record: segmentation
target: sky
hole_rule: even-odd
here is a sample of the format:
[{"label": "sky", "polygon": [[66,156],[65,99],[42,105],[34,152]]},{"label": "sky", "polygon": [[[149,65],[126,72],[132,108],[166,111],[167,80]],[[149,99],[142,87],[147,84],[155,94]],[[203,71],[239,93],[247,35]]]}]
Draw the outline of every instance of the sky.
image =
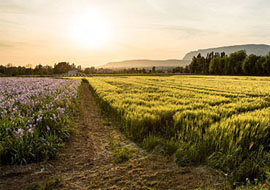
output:
[{"label": "sky", "polygon": [[182,59],[187,52],[200,49],[231,45],[248,44],[269,44],[270,38],[270,21],[269,0],[228,0],[224,1],[210,0],[94,0],[0,0],[0,64],[5,65],[9,63],[16,65],[38,64],[49,65],[62,61],[66,61],[85,67],[102,65],[108,62],[135,59]]}]

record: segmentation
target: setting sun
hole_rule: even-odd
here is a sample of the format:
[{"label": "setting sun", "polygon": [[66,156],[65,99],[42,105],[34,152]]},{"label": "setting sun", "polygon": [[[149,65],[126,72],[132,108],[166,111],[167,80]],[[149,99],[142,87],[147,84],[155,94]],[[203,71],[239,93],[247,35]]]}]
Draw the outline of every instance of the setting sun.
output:
[{"label": "setting sun", "polygon": [[84,14],[78,14],[73,16],[71,20],[70,33],[71,31],[72,40],[76,43],[81,47],[86,48],[92,48],[90,49],[99,48],[105,46],[107,42],[108,42],[110,38],[111,32],[110,24],[109,23],[104,16],[97,12],[89,11],[88,13]]}]

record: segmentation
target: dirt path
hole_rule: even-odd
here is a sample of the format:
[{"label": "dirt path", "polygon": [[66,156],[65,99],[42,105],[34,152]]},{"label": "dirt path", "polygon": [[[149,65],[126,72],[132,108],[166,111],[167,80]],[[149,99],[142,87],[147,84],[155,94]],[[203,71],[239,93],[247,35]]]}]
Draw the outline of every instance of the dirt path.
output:
[{"label": "dirt path", "polygon": [[[189,190],[202,188],[203,189],[214,181],[212,176],[207,169],[201,167],[195,168],[179,168],[175,163],[172,158],[148,154],[127,139],[109,122],[104,120],[94,98],[89,89],[88,84],[83,83],[81,89],[81,97],[79,105],[79,112],[75,119],[75,126],[77,131],[66,145],[60,155],[59,159],[45,162],[31,164],[24,166],[0,166],[0,190],[12,190],[23,189],[31,184],[42,183],[55,176],[59,176],[64,180],[57,189],[62,189],[67,190],[78,189],[82,190],[87,189],[146,189],[185,189]],[[115,164],[115,155],[112,146],[113,139],[116,139],[117,148],[129,147],[134,151],[133,156],[127,161],[123,163]]]}]

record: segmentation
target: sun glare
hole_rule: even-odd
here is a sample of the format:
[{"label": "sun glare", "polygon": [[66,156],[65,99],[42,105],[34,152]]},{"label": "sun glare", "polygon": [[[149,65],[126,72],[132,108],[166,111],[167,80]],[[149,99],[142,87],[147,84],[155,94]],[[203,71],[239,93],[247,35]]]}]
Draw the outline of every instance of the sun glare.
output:
[{"label": "sun glare", "polygon": [[97,12],[89,11],[88,13],[84,14],[79,14],[75,15],[72,17],[71,28],[71,33],[73,41],[74,41],[80,46],[84,48],[89,48],[93,49],[98,48],[105,46],[108,42],[110,38],[111,32],[110,24],[109,23],[104,16]]}]

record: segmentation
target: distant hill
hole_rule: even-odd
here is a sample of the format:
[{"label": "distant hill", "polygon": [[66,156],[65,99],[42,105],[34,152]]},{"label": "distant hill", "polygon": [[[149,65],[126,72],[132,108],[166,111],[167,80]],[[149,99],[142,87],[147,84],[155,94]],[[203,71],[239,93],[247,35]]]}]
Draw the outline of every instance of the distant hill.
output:
[{"label": "distant hill", "polygon": [[197,56],[200,52],[202,56],[206,56],[208,54],[206,53],[215,52],[224,52],[228,55],[234,52],[241,50],[246,50],[247,54],[263,55],[263,56],[270,52],[270,47],[269,45],[261,44],[249,44],[245,45],[241,45],[227,46],[214,48],[206,49],[200,49],[196,51],[192,51],[188,53],[184,56],[183,60],[192,60],[193,56]]},{"label": "distant hill", "polygon": [[118,62],[112,62],[105,64],[107,65],[100,66],[100,68],[114,69],[133,68],[149,68],[154,66],[158,68],[161,67],[172,67],[185,66],[189,64],[191,62],[188,60],[182,60],[173,59],[169,60],[129,60]]}]

